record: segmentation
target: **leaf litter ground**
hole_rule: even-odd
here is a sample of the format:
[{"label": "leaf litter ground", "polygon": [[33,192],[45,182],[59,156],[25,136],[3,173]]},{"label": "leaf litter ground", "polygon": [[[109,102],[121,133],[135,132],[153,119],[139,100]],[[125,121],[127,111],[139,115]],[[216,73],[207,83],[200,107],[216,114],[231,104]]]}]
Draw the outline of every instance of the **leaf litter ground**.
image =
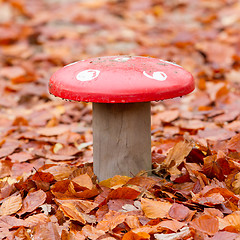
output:
[{"label": "leaf litter ground", "polygon": [[[91,239],[132,239],[164,239],[168,240],[187,239],[219,240],[224,239],[240,239],[240,213],[239,209],[240,177],[240,49],[239,41],[240,31],[239,2],[235,0],[191,1],[171,1],[137,0],[116,1],[100,0],[85,1],[3,0],[0,4],[0,177],[1,200],[0,213],[0,239],[42,239],[46,240]],[[117,176],[98,183],[92,169],[92,154],[91,105],[86,103],[65,102],[48,95],[47,82],[52,73],[64,65],[84,58],[119,54],[127,54],[157,57],[178,63],[195,75],[197,89],[193,93],[185,97],[152,104],[152,155],[154,174],[150,176],[144,171],[133,177]]]}]

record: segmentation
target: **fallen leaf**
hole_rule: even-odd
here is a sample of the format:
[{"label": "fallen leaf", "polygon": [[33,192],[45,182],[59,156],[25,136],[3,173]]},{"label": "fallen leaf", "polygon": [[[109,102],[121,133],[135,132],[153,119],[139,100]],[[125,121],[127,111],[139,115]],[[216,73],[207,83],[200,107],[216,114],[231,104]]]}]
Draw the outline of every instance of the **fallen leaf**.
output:
[{"label": "fallen leaf", "polygon": [[54,240],[61,240],[61,238],[58,232],[57,225],[51,222],[47,222],[49,223],[43,223],[39,224],[35,227],[35,231],[33,235],[34,239]]},{"label": "fallen leaf", "polygon": [[227,227],[234,227],[239,233],[240,229],[240,211],[237,211],[233,212],[234,213],[228,215],[223,218],[218,218],[219,222],[219,229],[222,230]]},{"label": "fallen leaf", "polygon": [[73,182],[79,186],[79,187],[84,189],[88,188],[86,189],[91,189],[93,188],[93,184],[92,180],[88,174],[86,173],[81,175],[80,175],[72,179],[72,183]]},{"label": "fallen leaf", "polygon": [[192,143],[184,142],[179,142],[169,151],[167,156],[164,160],[161,165],[161,168],[166,168],[167,171],[172,175],[177,175],[181,174],[177,167],[183,162],[193,148],[193,144]]},{"label": "fallen leaf", "polygon": [[135,199],[140,195],[140,191],[138,191],[130,187],[121,187],[111,191],[108,196],[108,199],[130,199],[134,200]]},{"label": "fallen leaf", "polygon": [[5,200],[3,202],[0,208],[0,215],[3,216],[8,215],[12,215],[12,214],[17,212],[22,206],[22,199],[21,195],[16,195],[18,196],[11,196]]},{"label": "fallen leaf", "polygon": [[191,236],[191,232],[189,228],[187,227],[180,229],[180,232],[176,233],[166,234],[154,234],[155,239],[160,240],[175,240],[186,239]]},{"label": "fallen leaf", "polygon": [[124,235],[122,239],[123,240],[145,240],[150,239],[151,236],[147,233],[143,232],[134,233],[133,231],[130,231],[125,234]]},{"label": "fallen leaf", "polygon": [[209,235],[213,235],[218,232],[219,224],[218,219],[215,217],[208,215],[203,215],[199,217],[194,219],[190,222],[190,226],[195,229],[202,232],[207,233]]},{"label": "fallen leaf", "polygon": [[172,206],[172,204],[168,202],[164,202],[151,200],[146,198],[142,198],[141,201],[141,207],[146,217],[153,219],[158,218],[164,218],[168,216],[168,213]]},{"label": "fallen leaf", "polygon": [[113,230],[118,225],[124,222],[127,216],[127,214],[125,213],[118,212],[110,210],[109,211],[107,214],[106,213],[103,219],[99,222],[98,223],[96,228],[105,232]]},{"label": "fallen leaf", "polygon": [[99,183],[100,186],[102,186],[106,187],[111,188],[115,186],[119,186],[118,187],[123,185],[127,183],[131,178],[127,176],[125,176],[115,175],[114,177],[104,180]]},{"label": "fallen leaf", "polygon": [[21,210],[17,213],[21,215],[27,212],[31,212],[33,211],[45,202],[47,196],[45,192],[43,190],[39,190],[34,192],[29,192],[28,194],[23,201],[23,205],[21,209]]},{"label": "fallen leaf", "polygon": [[229,140],[227,145],[228,149],[233,150],[239,152],[240,152],[240,133],[234,136]]},{"label": "fallen leaf", "polygon": [[189,208],[185,207],[183,204],[173,203],[173,204],[170,209],[169,212],[169,216],[179,221],[183,221],[187,218],[190,213],[190,212]]},{"label": "fallen leaf", "polygon": [[105,233],[105,231],[96,229],[95,227],[89,225],[85,225],[82,229],[82,234],[83,232],[84,236],[89,238],[90,239],[95,240],[104,235]]}]

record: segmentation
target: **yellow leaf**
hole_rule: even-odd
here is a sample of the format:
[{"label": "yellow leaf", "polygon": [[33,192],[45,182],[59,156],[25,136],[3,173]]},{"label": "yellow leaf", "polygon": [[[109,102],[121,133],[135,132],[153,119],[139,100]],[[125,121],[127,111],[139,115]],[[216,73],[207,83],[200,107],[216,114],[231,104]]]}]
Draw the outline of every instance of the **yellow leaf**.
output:
[{"label": "yellow leaf", "polygon": [[111,188],[115,186],[116,186],[120,187],[128,182],[131,178],[132,177],[117,175],[113,177],[102,181],[99,183],[100,185],[106,187]]}]

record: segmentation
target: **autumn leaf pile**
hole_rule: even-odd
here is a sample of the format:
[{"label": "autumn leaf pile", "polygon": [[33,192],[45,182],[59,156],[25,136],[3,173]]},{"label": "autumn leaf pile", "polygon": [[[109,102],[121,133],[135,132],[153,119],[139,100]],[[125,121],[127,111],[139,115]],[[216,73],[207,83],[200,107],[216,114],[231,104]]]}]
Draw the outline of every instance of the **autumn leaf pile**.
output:
[{"label": "autumn leaf pile", "polygon": [[[0,195],[0,239],[43,240],[115,239],[134,240],[152,239],[171,240],[185,239],[210,240],[240,239],[240,78],[240,3],[236,0],[197,0],[193,1],[135,0],[114,1],[108,0],[75,1],[33,0],[1,0],[0,5]],[[192,73],[196,81],[196,90],[186,97],[152,103],[152,155],[154,176],[143,172],[131,177],[115,176],[99,183],[92,170],[92,150],[91,105],[86,103],[65,102],[48,95],[47,83],[52,73],[66,64],[90,57],[124,54],[150,56],[176,62]]]}]

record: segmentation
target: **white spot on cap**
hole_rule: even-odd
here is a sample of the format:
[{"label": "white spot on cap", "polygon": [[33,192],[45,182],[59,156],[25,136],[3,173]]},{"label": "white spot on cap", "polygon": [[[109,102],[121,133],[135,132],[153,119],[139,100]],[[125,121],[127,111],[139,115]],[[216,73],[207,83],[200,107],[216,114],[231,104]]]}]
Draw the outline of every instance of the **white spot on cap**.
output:
[{"label": "white spot on cap", "polygon": [[181,66],[175,63],[168,61],[167,61],[160,59],[161,62],[165,62],[166,63],[177,66],[183,68]]},{"label": "white spot on cap", "polygon": [[119,62],[126,62],[131,58],[127,57],[117,57],[119,58],[115,58],[114,61]]},{"label": "white spot on cap", "polygon": [[160,81],[164,81],[168,78],[167,77],[166,73],[158,71],[157,72],[153,72],[152,75],[150,75],[144,71],[143,73],[146,77],[156,80]]},{"label": "white spot on cap", "polygon": [[98,76],[100,72],[99,70],[90,69],[82,71],[77,74],[76,79],[80,81],[90,81],[98,77]]}]

